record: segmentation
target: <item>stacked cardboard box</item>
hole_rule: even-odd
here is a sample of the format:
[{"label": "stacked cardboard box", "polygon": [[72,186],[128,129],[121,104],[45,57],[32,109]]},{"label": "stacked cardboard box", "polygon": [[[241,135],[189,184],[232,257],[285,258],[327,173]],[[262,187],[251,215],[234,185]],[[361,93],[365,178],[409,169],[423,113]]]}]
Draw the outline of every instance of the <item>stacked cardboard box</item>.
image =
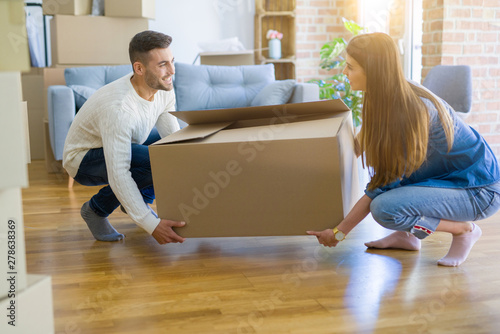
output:
[{"label": "stacked cardboard box", "polygon": [[21,19],[12,19],[11,14],[12,13],[20,10],[24,12],[23,1],[2,1],[0,4],[0,47],[0,71],[7,71],[20,70],[25,71],[29,69],[29,58],[28,45],[26,35],[26,27],[24,17]]},{"label": "stacked cardboard box", "polygon": [[[104,0],[104,10],[105,16],[116,17],[130,17],[155,19],[155,0]],[[93,0],[43,0],[43,15],[91,15]]]},{"label": "stacked cardboard box", "polygon": [[52,65],[56,67],[91,65],[112,65],[125,64],[129,63],[128,52],[128,44],[131,38],[137,33],[148,29],[149,24],[148,19],[155,18],[155,0],[105,0],[105,16],[91,16],[92,8],[92,0],[68,0],[63,2],[56,0],[43,0],[44,14],[54,16],[50,23],[51,39]]},{"label": "stacked cardboard box", "polygon": [[55,15],[51,22],[51,32],[52,64],[56,66],[81,65],[112,65],[125,64],[129,63],[128,46],[131,38],[137,33],[148,29],[148,20],[144,18],[122,18],[99,16],[79,16]]},{"label": "stacked cardboard box", "polygon": [[137,33],[149,29],[149,19],[155,18],[155,0],[105,0],[105,16],[91,16],[92,10],[92,0],[43,0],[43,10],[45,15],[53,15],[50,25],[52,68],[34,69],[23,75],[23,91],[28,102],[29,123],[30,131],[30,145],[33,159],[46,159],[47,169],[51,172],[61,171],[60,165],[55,160],[51,151],[48,134],[47,99],[47,90],[49,85],[65,85],[64,68],[84,66],[129,64],[128,47],[131,38]]},{"label": "stacked cardboard box", "polygon": [[0,114],[0,150],[4,157],[4,161],[0,166],[0,219],[0,252],[5,255],[0,257],[0,269],[4,275],[0,282],[0,308],[5,311],[0,328],[0,333],[54,333],[52,294],[49,276],[32,276],[27,274],[26,262],[22,197],[22,188],[28,187],[28,175],[26,165],[29,159],[26,143],[26,133],[21,86],[21,71],[29,70],[29,55],[25,21],[24,0],[11,0],[9,1],[0,1],[0,51],[0,100],[3,108]]},{"label": "stacked cardboard box", "polygon": [[114,17],[127,17],[144,18],[155,19],[155,0],[105,0],[105,5],[104,10],[105,16]]},{"label": "stacked cardboard box", "polygon": [[92,0],[67,0],[63,1],[57,0],[44,0],[42,4],[43,12],[44,15],[90,15],[92,11]]}]

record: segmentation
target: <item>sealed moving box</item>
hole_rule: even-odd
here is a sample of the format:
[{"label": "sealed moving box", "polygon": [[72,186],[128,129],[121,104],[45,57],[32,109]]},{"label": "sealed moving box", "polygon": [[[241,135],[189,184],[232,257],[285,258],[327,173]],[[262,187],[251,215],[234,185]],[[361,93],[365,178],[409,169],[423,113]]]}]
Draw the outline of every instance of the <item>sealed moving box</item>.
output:
[{"label": "sealed moving box", "polygon": [[190,125],[185,128],[149,146],[158,212],[161,218],[187,222],[186,226],[176,230],[180,235],[186,237],[274,236],[295,235],[304,235],[306,230],[321,230],[336,226],[352,207],[360,195],[360,191],[353,137],[351,111],[339,100],[324,101],[271,106],[179,112],[172,113]]},{"label": "sealed moving box", "polygon": [[140,17],[152,19],[155,19],[155,0],[105,0],[104,6],[104,11],[106,16],[117,17]]},{"label": "sealed moving box", "polygon": [[61,65],[111,65],[126,64],[130,63],[128,49],[130,41],[135,34],[148,29],[148,19],[142,18],[121,18],[98,16],[79,16],[55,15],[51,22],[52,65]]},{"label": "sealed moving box", "polygon": [[90,15],[92,12],[92,0],[43,0],[42,6],[44,15]]}]

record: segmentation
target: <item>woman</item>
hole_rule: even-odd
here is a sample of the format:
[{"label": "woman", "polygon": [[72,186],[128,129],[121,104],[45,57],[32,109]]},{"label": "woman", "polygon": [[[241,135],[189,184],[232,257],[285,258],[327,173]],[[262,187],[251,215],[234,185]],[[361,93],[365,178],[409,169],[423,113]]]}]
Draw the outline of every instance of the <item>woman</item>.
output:
[{"label": "woman", "polygon": [[482,234],[481,229],[473,221],[485,218],[495,213],[500,207],[500,172],[496,158],[483,138],[474,130],[460,120],[450,106],[427,90],[406,80],[401,68],[398,48],[390,36],[382,33],[357,35],[348,43],[345,73],[349,79],[352,89],[365,91],[362,115],[363,124],[357,139],[360,152],[364,153],[363,162],[371,168],[372,177],[362,197],[346,217],[336,228],[322,231],[307,231],[311,235],[315,235],[320,243],[326,246],[336,246],[362,220],[370,213],[381,226],[397,231],[382,239],[366,243],[366,247],[420,250],[422,239],[437,231],[452,233],[453,239],[448,254],[438,261],[439,266],[457,266],[465,261],[472,247]]}]

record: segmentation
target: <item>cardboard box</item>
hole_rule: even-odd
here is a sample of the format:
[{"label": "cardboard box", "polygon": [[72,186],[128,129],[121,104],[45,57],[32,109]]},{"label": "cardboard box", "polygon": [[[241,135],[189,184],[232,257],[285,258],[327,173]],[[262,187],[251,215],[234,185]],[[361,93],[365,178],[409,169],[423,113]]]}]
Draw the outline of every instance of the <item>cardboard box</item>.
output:
[{"label": "cardboard box", "polygon": [[[22,200],[22,189],[19,187],[5,187],[0,184],[0,220],[6,223],[0,224],[0,251],[7,255],[0,257],[0,270],[6,274],[9,272],[17,272],[16,288],[19,292],[27,287],[26,274],[27,269],[26,260],[25,244],[24,231],[23,209]],[[8,232],[12,227],[15,231],[16,251],[14,264],[10,263],[8,256],[9,246]],[[0,282],[0,299],[8,297],[10,288],[10,282],[3,278]],[[16,175],[7,175],[11,178]],[[11,265],[15,266],[13,271]],[[27,184],[23,186],[27,188]],[[22,170],[17,173],[22,173]]]},{"label": "cardboard box", "polygon": [[27,101],[28,109],[28,117],[30,140],[31,157],[33,160],[44,159],[46,158],[45,152],[44,139],[43,120],[48,118],[47,105],[47,95],[48,87],[52,85],[65,85],[64,68],[33,68],[27,73],[23,73],[21,78],[22,82],[23,98]]},{"label": "cardboard box", "polygon": [[[0,308],[5,311],[6,315],[0,325],[0,332],[6,334],[13,333],[28,333],[53,334],[55,329],[54,325],[54,321],[51,277],[43,275],[26,275],[27,287],[22,289],[17,287],[16,298],[0,298]],[[12,304],[13,300],[16,308],[15,327],[7,323],[12,320],[9,309]]]},{"label": "cardboard box", "polygon": [[28,179],[26,155],[25,148],[26,148],[23,119],[21,104],[22,100],[21,81],[21,76],[19,72],[0,72],[0,99],[1,103],[0,122],[0,151],[5,158],[4,163],[0,164],[0,189],[5,189],[13,187],[28,187]]},{"label": "cardboard box", "polygon": [[38,68],[37,70],[32,69],[29,73],[23,73],[21,77],[22,83],[23,98],[27,103],[28,112],[29,136],[30,141],[29,142],[32,159],[44,159],[43,132],[44,99],[43,92],[43,75],[39,74]]},{"label": "cardboard box", "polygon": [[175,231],[185,237],[279,236],[290,235],[304,235],[306,230],[321,230],[334,227],[340,222],[358,199],[360,191],[354,147],[352,119],[350,111],[341,100],[331,100],[306,103],[229,109],[173,112],[175,116],[189,124],[187,127],[157,142],[149,147],[158,212],[161,218],[187,222],[186,226]]},{"label": "cardboard box", "polygon": [[130,17],[155,19],[155,0],[105,0],[104,7],[104,12],[106,16],[115,17]]},{"label": "cardboard box", "polygon": [[30,59],[25,19],[24,1],[20,0],[0,0],[0,59],[0,71],[28,71],[30,67]]},{"label": "cardboard box", "polygon": [[56,15],[51,21],[51,31],[52,65],[76,65],[80,64],[91,65],[111,65],[126,64],[130,63],[128,51],[129,43],[133,36],[137,33],[148,29],[148,19],[140,18],[121,18],[98,16],[78,16]]},{"label": "cardboard box", "polygon": [[253,49],[248,51],[228,52],[206,52],[200,53],[200,64],[205,65],[231,66],[250,65],[255,65],[254,57],[254,53]]},{"label": "cardboard box", "polygon": [[42,7],[44,15],[90,15],[92,12],[92,0],[43,0]]}]

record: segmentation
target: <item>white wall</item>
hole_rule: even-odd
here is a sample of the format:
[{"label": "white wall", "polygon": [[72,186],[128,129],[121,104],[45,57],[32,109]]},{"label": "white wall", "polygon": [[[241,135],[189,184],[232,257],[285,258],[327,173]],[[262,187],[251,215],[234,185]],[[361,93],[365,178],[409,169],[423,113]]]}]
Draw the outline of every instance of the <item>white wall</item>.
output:
[{"label": "white wall", "polygon": [[150,21],[149,28],[169,35],[173,37],[172,48],[176,62],[193,63],[201,49],[198,47],[198,43],[213,42],[228,38],[238,37],[246,49],[254,49],[254,26],[255,0],[156,0],[156,20]]}]

